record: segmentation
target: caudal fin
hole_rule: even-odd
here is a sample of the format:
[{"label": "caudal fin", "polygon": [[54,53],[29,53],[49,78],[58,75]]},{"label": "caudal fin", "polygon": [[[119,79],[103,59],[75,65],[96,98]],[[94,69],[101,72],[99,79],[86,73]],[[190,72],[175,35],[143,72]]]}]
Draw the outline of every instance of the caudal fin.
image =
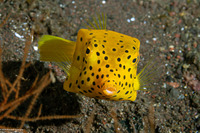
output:
[{"label": "caudal fin", "polygon": [[38,45],[40,56],[40,60],[43,61],[48,61],[57,63],[67,74],[70,67],[71,63],[73,59],[73,55],[75,50],[76,42],[75,42],[58,37],[49,35],[43,35],[40,39],[38,43]]}]

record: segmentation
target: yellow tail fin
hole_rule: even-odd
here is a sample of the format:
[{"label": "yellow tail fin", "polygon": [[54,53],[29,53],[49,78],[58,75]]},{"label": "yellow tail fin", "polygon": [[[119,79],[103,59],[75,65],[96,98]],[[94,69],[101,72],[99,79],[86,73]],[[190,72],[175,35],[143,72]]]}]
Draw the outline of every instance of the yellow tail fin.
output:
[{"label": "yellow tail fin", "polygon": [[75,46],[76,42],[75,42],[58,37],[49,35],[43,35],[40,39],[38,43],[39,44],[38,47],[40,51],[39,50],[40,56],[40,60],[45,61],[53,61],[58,62],[67,61],[66,58],[66,57],[71,61],[73,59],[74,49],[75,51]]},{"label": "yellow tail fin", "polygon": [[62,68],[63,68],[66,73],[68,73],[69,68],[72,61],[76,44],[76,42],[75,42],[58,37],[49,35],[43,35],[40,39],[38,43],[38,45],[40,56],[40,60],[43,61],[48,61],[55,62]]}]

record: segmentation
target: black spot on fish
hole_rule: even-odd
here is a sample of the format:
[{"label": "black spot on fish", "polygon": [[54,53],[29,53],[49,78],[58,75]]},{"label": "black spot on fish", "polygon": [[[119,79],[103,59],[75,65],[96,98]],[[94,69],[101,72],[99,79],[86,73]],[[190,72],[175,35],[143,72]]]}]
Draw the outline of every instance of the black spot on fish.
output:
[{"label": "black spot on fish", "polygon": [[107,74],[106,77],[109,77],[109,74]]},{"label": "black spot on fish", "polygon": [[82,36],[80,39],[81,43],[83,39],[82,40]]},{"label": "black spot on fish", "polygon": [[105,51],[102,51],[103,54],[105,54]]},{"label": "black spot on fish", "polygon": [[119,42],[123,42],[121,39]]},{"label": "black spot on fish", "polygon": [[101,77],[102,79],[104,76],[104,74],[102,74]]},{"label": "black spot on fish", "polygon": [[84,84],[84,80],[83,81],[82,79],[81,84]]},{"label": "black spot on fish", "polygon": [[124,64],[123,69],[125,69],[125,65]]},{"label": "black spot on fish", "polygon": [[77,56],[77,60],[79,61],[80,60],[80,56]]},{"label": "black spot on fish", "polygon": [[136,57],[134,60],[133,58],[133,63],[137,62],[136,61]]},{"label": "black spot on fish", "polygon": [[101,70],[101,68],[99,68],[98,71],[99,73]]},{"label": "black spot on fish", "polygon": [[124,46],[121,46],[122,49]]},{"label": "black spot on fish", "polygon": [[126,58],[129,59],[131,58],[131,55],[130,55]]},{"label": "black spot on fish", "polygon": [[130,51],[126,50],[124,51],[127,53]]},{"label": "black spot on fish", "polygon": [[83,94],[83,92],[79,91],[79,93]]},{"label": "black spot on fish", "polygon": [[80,89],[80,85],[78,85],[79,90]]},{"label": "black spot on fish", "polygon": [[130,78],[132,79],[132,74],[130,74]]},{"label": "black spot on fish", "polygon": [[128,71],[129,73],[131,70],[131,68],[129,68]]},{"label": "black spot on fish", "polygon": [[121,86],[122,88],[124,84],[122,82]]},{"label": "black spot on fish", "polygon": [[95,53],[97,54],[95,55],[100,56],[100,53],[98,52]]},{"label": "black spot on fish", "polygon": [[86,75],[87,71],[84,71],[84,75]]},{"label": "black spot on fish", "polygon": [[106,64],[106,68],[109,68],[109,64]]},{"label": "black spot on fish", "polygon": [[84,67],[83,71],[86,70],[86,67]]},{"label": "black spot on fish", "polygon": [[88,92],[92,93],[91,89],[90,91],[89,89]]},{"label": "black spot on fish", "polygon": [[91,35],[93,35],[93,33],[88,34]]},{"label": "black spot on fish", "polygon": [[100,78],[99,77],[99,75],[96,75],[96,79]]},{"label": "black spot on fish", "polygon": [[119,79],[121,75],[119,73],[118,75]]},{"label": "black spot on fish", "polygon": [[119,98],[119,100],[122,100],[124,98]]},{"label": "black spot on fish", "polygon": [[100,60],[97,60],[97,63],[100,64]]},{"label": "black spot on fish", "polygon": [[69,85],[69,88],[71,88],[72,84],[71,82]]},{"label": "black spot on fish", "polygon": [[122,67],[122,64],[119,64],[119,67]]},{"label": "black spot on fish", "polygon": [[117,93],[119,93],[121,91],[119,90]]},{"label": "black spot on fish", "polygon": [[90,81],[90,77],[88,77],[87,79],[88,83]]},{"label": "black spot on fish", "polygon": [[99,45],[95,44],[93,45],[96,47]]},{"label": "black spot on fish", "polygon": [[90,74],[93,76],[94,76],[94,73]]},{"label": "black spot on fish", "polygon": [[91,90],[93,90],[95,89],[91,87]]},{"label": "black spot on fish", "polygon": [[128,97],[129,100],[132,96],[129,96],[131,97]]},{"label": "black spot on fish", "polygon": [[110,72],[113,72],[113,69],[110,69]]},{"label": "black spot on fish", "polygon": [[106,42],[106,40],[103,40],[103,42]]},{"label": "black spot on fish", "polygon": [[89,69],[92,70],[92,66],[90,66]]},{"label": "black spot on fish", "polygon": [[97,92],[101,95],[103,94],[101,92]]},{"label": "black spot on fish", "polygon": [[87,47],[86,54],[89,54],[90,53],[90,49],[88,48]]},{"label": "black spot on fish", "polygon": [[82,90],[86,93],[88,92],[86,90]]},{"label": "black spot on fish", "polygon": [[102,45],[103,48],[106,48],[104,47],[106,46]]},{"label": "black spot on fish", "polygon": [[126,78],[125,74],[123,78],[126,79]]},{"label": "black spot on fish", "polygon": [[112,96],[114,97],[118,96],[116,95]]},{"label": "black spot on fish", "polygon": [[112,51],[116,51],[115,47],[114,49],[113,47]]},{"label": "black spot on fish", "polygon": [[108,57],[106,56],[103,58],[106,60],[108,60]]},{"label": "black spot on fish", "polygon": [[78,80],[76,80],[76,84],[78,84]]},{"label": "black spot on fish", "polygon": [[92,84],[95,85],[96,84],[94,80]]},{"label": "black spot on fish", "polygon": [[135,50],[135,47],[132,48]]},{"label": "black spot on fish", "polygon": [[117,61],[120,62],[121,60],[121,58],[117,58]]}]

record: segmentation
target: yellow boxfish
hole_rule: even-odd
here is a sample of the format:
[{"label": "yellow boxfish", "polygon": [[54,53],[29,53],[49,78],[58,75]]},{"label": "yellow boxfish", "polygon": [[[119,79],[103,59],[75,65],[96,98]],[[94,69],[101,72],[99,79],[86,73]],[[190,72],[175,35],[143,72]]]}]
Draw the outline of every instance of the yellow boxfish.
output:
[{"label": "yellow boxfish", "polygon": [[48,35],[44,35],[40,38],[39,43],[40,60],[44,61],[48,61],[55,62],[66,72],[67,76],[66,80],[64,83],[64,88],[66,91],[78,93],[90,97],[99,99],[114,100],[118,101],[121,100],[127,100],[134,101],[137,96],[137,90],[142,89],[151,78],[151,74],[148,73],[145,68],[137,75],[137,66],[139,59],[139,55],[140,41],[136,38],[132,37],[106,29],[106,16],[102,14],[102,18],[99,17],[99,22],[95,19],[93,19],[95,23],[94,25],[91,21],[88,21],[91,26],[86,29],[80,29],[78,33],[76,42],[67,40],[54,36]]}]

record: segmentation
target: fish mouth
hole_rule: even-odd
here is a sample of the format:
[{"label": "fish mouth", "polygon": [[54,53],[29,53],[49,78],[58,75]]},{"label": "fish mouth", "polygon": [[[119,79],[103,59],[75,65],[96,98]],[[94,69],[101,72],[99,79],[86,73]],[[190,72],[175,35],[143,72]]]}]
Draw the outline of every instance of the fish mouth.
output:
[{"label": "fish mouth", "polygon": [[114,95],[117,91],[117,89],[115,85],[115,82],[106,81],[103,86],[103,91],[104,95],[110,96]]},{"label": "fish mouth", "polygon": [[116,88],[114,87],[108,87],[104,89],[103,92],[105,95],[110,96],[114,95],[116,92]]}]

